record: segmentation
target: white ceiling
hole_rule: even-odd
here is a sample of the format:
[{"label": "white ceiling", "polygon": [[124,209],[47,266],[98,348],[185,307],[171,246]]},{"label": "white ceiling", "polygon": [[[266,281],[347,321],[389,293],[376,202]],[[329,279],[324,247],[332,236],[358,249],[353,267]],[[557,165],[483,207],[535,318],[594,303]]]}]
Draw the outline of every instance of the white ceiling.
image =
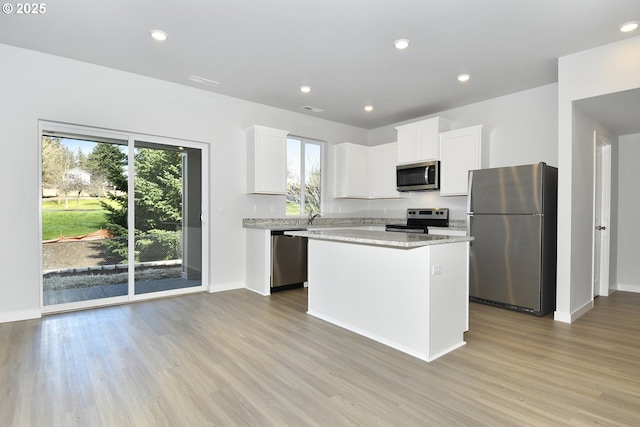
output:
[{"label": "white ceiling", "polygon": [[[558,57],[631,37],[617,31],[621,23],[640,19],[640,0],[246,0],[58,0],[46,3],[46,13],[35,15],[0,14],[0,43],[26,48],[144,75],[368,129],[404,121],[478,101],[556,82]],[[148,37],[151,29],[162,29],[170,35],[168,40],[160,43]],[[187,80],[191,74],[220,82],[215,88]],[[399,38],[410,38],[411,46],[405,51],[394,50],[393,41]],[[459,73],[471,73],[471,80],[463,85],[455,79]],[[312,86],[309,95],[299,92],[300,85]],[[307,112],[302,106],[321,108],[322,113]],[[364,112],[364,105],[374,105],[373,113]]]}]

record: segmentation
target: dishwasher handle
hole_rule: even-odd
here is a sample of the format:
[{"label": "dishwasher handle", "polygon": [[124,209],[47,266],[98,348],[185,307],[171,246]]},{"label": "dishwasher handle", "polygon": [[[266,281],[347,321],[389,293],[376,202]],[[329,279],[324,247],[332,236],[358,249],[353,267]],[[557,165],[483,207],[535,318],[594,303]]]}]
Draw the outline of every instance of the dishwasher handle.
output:
[{"label": "dishwasher handle", "polygon": [[271,236],[277,236],[292,237],[292,238],[297,236],[289,236],[284,234],[285,232],[290,231],[306,231],[306,229],[302,228],[297,228],[295,229],[291,229],[273,230],[272,228],[271,232]]}]

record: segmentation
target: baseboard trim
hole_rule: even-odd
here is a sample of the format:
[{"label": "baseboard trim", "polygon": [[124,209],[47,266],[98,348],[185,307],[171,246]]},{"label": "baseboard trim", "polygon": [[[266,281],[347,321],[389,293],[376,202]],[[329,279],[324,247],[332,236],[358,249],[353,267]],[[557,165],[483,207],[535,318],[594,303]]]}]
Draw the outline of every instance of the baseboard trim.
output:
[{"label": "baseboard trim", "polygon": [[586,313],[592,309],[594,305],[593,300],[586,303],[582,306],[576,310],[570,313],[555,311],[554,314],[554,320],[565,323],[572,323]]},{"label": "baseboard trim", "polygon": [[612,290],[624,291],[629,292],[640,293],[640,285],[636,284],[624,284],[618,283],[615,289]]},{"label": "baseboard trim", "polygon": [[225,291],[245,288],[245,286],[243,282],[230,282],[232,283],[214,284],[210,284],[208,287],[208,291],[209,293],[213,293]]},{"label": "baseboard trim", "polygon": [[0,323],[5,323],[33,319],[37,319],[42,317],[42,313],[40,309],[32,309],[28,310],[23,310],[0,313]]}]

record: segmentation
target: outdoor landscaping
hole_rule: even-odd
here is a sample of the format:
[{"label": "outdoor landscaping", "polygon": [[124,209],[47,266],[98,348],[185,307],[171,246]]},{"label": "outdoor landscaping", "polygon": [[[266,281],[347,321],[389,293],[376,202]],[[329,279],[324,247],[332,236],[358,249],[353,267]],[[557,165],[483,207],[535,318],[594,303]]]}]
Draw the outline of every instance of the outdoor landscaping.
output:
[{"label": "outdoor landscaping", "polygon": [[106,215],[107,211],[102,207],[101,203],[106,201],[102,198],[83,198],[71,203],[72,208],[66,209],[64,200],[60,201],[56,198],[43,199],[42,206],[42,240],[45,241],[56,239],[64,236],[69,237],[86,235],[97,230],[104,229],[107,223]]},{"label": "outdoor landscaping", "polygon": [[[114,144],[85,142],[91,149],[87,156],[80,150],[74,152],[59,138],[43,137],[42,257],[45,304],[68,302],[59,292],[77,293],[73,300],[99,298],[126,294],[128,253],[128,180],[126,172],[127,157],[122,147]],[[132,231],[135,235],[134,249],[136,294],[138,290],[138,283],[180,278],[182,254],[182,152],[175,150],[137,147],[135,157],[136,171],[134,200],[136,216]],[[104,296],[96,296],[94,290],[103,292]]]}]

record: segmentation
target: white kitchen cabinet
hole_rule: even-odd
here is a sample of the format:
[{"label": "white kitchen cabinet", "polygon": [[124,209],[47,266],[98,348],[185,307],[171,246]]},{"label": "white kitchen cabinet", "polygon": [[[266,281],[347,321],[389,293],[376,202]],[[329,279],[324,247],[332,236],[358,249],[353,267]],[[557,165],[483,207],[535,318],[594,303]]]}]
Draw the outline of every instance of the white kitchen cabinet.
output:
[{"label": "white kitchen cabinet", "polygon": [[370,159],[370,151],[369,147],[364,146],[347,142],[336,145],[334,149],[335,168],[334,181],[334,196],[337,198],[368,198],[370,193],[370,178],[371,174]]},{"label": "white kitchen cabinet", "polygon": [[262,126],[255,125],[246,130],[247,150],[247,193],[270,194],[286,194],[286,142],[288,131],[281,130]]},{"label": "white kitchen cabinet", "polygon": [[428,160],[437,160],[440,158],[439,149],[439,133],[451,129],[451,122],[440,117],[436,117],[420,121],[403,125],[396,127],[398,147],[397,163],[402,164],[420,162]]},{"label": "white kitchen cabinet", "polygon": [[399,197],[399,193],[395,191],[396,183],[395,171],[396,167],[396,144],[392,143],[371,147],[350,143],[342,143],[335,146],[334,156],[335,160],[334,191],[334,198],[392,198]]},{"label": "white kitchen cabinet", "polygon": [[370,148],[371,179],[370,198],[398,198],[400,196],[396,189],[397,186],[396,179],[397,143],[387,143]]},{"label": "white kitchen cabinet", "polygon": [[488,142],[483,137],[482,124],[465,128],[448,131],[440,134],[440,196],[454,196],[467,195],[468,189],[468,171],[489,167],[489,151]]}]

